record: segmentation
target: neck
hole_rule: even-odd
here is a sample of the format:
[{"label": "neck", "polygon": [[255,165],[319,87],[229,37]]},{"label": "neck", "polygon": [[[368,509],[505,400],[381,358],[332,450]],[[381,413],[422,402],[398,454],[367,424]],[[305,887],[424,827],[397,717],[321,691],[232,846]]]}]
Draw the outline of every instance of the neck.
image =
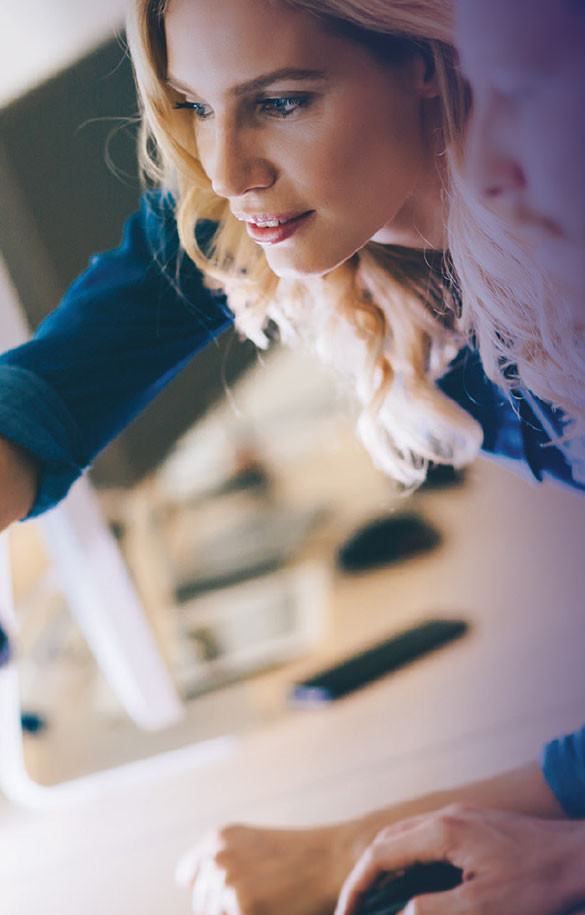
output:
[{"label": "neck", "polygon": [[375,234],[371,240],[378,243],[399,245],[419,249],[433,248],[439,250],[445,250],[447,246],[445,219],[446,215],[440,178],[437,170],[435,181],[428,181],[427,186],[419,185],[394,219]]},{"label": "neck", "polygon": [[418,181],[406,203],[392,221],[381,228],[371,240],[383,244],[391,244],[420,249],[446,250],[447,246],[445,189],[444,159],[440,154],[439,145],[441,134],[436,123],[432,123],[428,129],[428,136],[437,138],[433,142],[430,138],[428,144],[429,154]]}]

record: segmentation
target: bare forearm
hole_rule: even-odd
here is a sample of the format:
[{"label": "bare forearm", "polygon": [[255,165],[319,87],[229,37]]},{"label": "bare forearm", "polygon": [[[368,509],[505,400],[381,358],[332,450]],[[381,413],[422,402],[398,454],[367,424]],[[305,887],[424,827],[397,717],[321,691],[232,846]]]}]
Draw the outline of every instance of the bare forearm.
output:
[{"label": "bare forearm", "polygon": [[393,823],[440,809],[454,803],[469,803],[484,807],[549,819],[565,819],[566,815],[548,785],[539,764],[535,762],[490,779],[469,784],[450,790],[430,794],[367,814],[362,818],[346,824],[345,840],[351,848],[350,854],[357,859],[380,831]]},{"label": "bare forearm", "polygon": [[4,438],[0,437],[0,531],[4,529],[11,523],[25,517],[30,511],[35,501],[38,482],[38,465],[34,458],[25,450]]},{"label": "bare forearm", "polygon": [[[366,849],[380,832],[395,823],[421,814],[437,811],[459,801],[473,804],[480,809],[486,807],[540,818],[556,834],[568,834],[571,826],[546,783],[539,765],[535,763],[493,779],[430,795],[382,809],[358,819],[315,828],[295,829],[271,829],[232,824],[205,838],[185,857],[179,870],[181,883],[198,892],[216,877],[225,886],[231,888],[249,903],[249,911],[277,912],[281,915],[323,915],[334,910],[343,885]],[[579,875],[583,870],[579,854],[585,854],[585,843],[570,843],[567,861],[563,897],[571,900],[579,898]]]}]

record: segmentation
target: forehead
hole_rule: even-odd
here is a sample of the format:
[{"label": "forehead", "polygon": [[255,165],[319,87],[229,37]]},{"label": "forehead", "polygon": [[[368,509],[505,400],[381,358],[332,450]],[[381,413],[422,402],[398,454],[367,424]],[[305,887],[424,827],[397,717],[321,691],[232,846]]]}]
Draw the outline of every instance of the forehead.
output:
[{"label": "forehead", "polygon": [[458,42],[464,67],[471,75],[487,71],[492,67],[512,65],[520,69],[546,72],[567,54],[576,51],[583,54],[582,43],[585,32],[584,28],[585,16],[578,10],[579,4],[576,0],[459,0],[457,16]]},{"label": "forehead", "polygon": [[273,0],[175,0],[165,18],[169,73],[181,79],[193,73],[210,85],[242,81],[257,74],[259,68],[266,71],[282,68],[288,65],[301,66],[313,64],[324,51],[328,38],[316,17]]}]

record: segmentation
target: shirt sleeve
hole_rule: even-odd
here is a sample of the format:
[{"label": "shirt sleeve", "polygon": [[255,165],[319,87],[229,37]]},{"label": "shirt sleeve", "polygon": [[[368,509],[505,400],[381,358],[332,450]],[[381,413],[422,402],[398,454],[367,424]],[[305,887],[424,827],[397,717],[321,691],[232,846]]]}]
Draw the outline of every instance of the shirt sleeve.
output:
[{"label": "shirt sleeve", "polygon": [[563,413],[526,391],[517,391],[510,394],[499,387],[486,376],[478,352],[465,347],[452,363],[448,371],[438,382],[440,388],[476,419],[482,427],[484,435],[482,451],[516,472],[530,482],[540,482],[548,478],[585,492],[585,478],[581,461],[569,457],[569,450],[555,443],[563,434],[565,419]]},{"label": "shirt sleeve", "polygon": [[541,755],[541,764],[544,775],[551,789],[568,816],[574,819],[580,819],[585,818],[585,728],[573,734],[552,741],[543,748]]},{"label": "shirt sleeve", "polygon": [[41,463],[41,477],[37,499],[30,516],[46,511],[65,496],[70,486],[103,447],[131,421],[195,354],[233,322],[224,295],[205,289],[200,272],[180,250],[171,196],[153,192],[144,196],[140,210],[127,221],[119,249],[92,257],[89,268],[72,286],[57,309],[43,322],[30,342],[0,356],[0,434],[28,449]]}]

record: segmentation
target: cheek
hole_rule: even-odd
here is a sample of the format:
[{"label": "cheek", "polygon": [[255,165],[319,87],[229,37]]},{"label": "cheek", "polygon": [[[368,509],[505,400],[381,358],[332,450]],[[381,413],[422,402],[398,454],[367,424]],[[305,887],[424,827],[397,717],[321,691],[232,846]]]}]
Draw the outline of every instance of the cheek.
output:
[{"label": "cheek", "polygon": [[193,123],[192,130],[193,144],[197,151],[197,155],[204,171],[210,178],[210,171],[212,163],[213,151],[213,139],[210,131],[201,130],[201,127]]},{"label": "cheek", "polygon": [[358,211],[360,204],[375,207],[383,202],[409,193],[420,171],[422,160],[421,149],[411,125],[405,125],[402,131],[394,129],[389,118],[385,124],[367,112],[365,117],[341,120],[337,129],[311,160],[311,173],[333,200]]},{"label": "cheek", "polygon": [[363,192],[364,172],[368,170],[365,166],[361,141],[362,135],[347,121],[341,120],[334,124],[321,124],[319,130],[312,129],[303,134],[297,134],[287,147],[280,150],[278,157],[282,179],[292,186],[305,204],[325,212],[330,211],[334,213],[346,210]]}]

